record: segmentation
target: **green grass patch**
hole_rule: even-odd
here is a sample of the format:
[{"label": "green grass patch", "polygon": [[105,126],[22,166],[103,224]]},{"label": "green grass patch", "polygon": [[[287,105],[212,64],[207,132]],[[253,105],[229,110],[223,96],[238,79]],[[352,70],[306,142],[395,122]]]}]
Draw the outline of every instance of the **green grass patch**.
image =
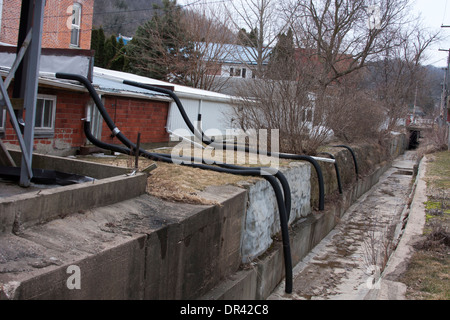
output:
[{"label": "green grass patch", "polygon": [[429,162],[427,169],[427,174],[429,186],[433,188],[442,189],[446,190],[450,189],[450,151],[446,151],[444,152],[440,152],[433,155],[432,161]]}]

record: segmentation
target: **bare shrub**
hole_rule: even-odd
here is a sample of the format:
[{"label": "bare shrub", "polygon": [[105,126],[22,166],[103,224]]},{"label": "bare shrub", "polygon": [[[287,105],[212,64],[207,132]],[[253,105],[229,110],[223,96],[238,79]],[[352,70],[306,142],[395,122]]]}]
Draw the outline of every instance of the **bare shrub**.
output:
[{"label": "bare shrub", "polygon": [[240,88],[241,89],[240,98],[235,107],[234,117],[240,129],[245,131],[251,129],[268,129],[266,130],[278,129],[280,138],[280,151],[285,152],[294,153],[315,154],[318,147],[323,144],[328,137],[331,131],[324,126],[324,121],[318,115],[318,109],[314,102],[315,95],[310,92],[302,81],[260,79],[248,83]]},{"label": "bare shrub", "polygon": [[339,86],[328,87],[327,91],[324,110],[326,110],[326,125],[333,130],[335,136],[348,142],[351,142],[370,139],[378,139],[380,134],[380,129],[385,119],[384,112],[380,104],[372,99],[370,93],[365,90],[358,88],[357,84],[359,77],[353,76],[342,81]]},{"label": "bare shrub", "polygon": [[434,126],[432,131],[429,135],[428,143],[435,147],[435,151],[440,151],[447,150],[448,146],[448,130],[446,127],[442,127]]},{"label": "bare shrub", "polygon": [[414,246],[416,249],[430,251],[435,251],[439,252],[441,251],[446,252],[450,246],[450,234],[447,228],[443,226],[438,222],[432,222],[431,225],[431,231],[426,236],[424,240],[419,242]]}]

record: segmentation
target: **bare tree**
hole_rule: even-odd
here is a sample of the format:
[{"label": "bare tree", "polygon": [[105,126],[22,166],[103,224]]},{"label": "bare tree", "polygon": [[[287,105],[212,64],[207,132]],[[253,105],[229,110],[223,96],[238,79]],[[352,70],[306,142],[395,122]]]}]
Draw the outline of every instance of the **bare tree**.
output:
[{"label": "bare tree", "polygon": [[291,21],[292,27],[296,32],[296,38],[298,47],[310,48],[314,50],[314,54],[320,62],[321,69],[315,71],[320,73],[319,84],[324,87],[328,86],[338,79],[364,67],[369,60],[381,54],[393,45],[392,40],[392,35],[396,34],[405,22],[406,9],[408,4],[408,0],[381,0],[372,5],[372,1],[362,0],[295,0],[284,7],[290,18],[293,11],[295,14]]},{"label": "bare tree", "polygon": [[136,34],[128,47],[127,57],[131,71],[146,76],[207,90],[218,90],[227,82],[227,78],[223,81],[217,81],[220,74],[220,61],[225,55],[226,44],[231,42],[234,36],[227,26],[218,22],[214,17],[218,13],[199,6],[195,8],[183,9],[173,0],[163,0],[163,7],[156,11],[152,19],[138,28]]},{"label": "bare tree", "polygon": [[[310,82],[292,80],[301,77],[312,70],[304,70],[312,66],[299,64],[294,66],[280,65],[278,69],[279,75],[274,75],[276,68],[272,68],[271,78],[257,79],[245,83],[240,89],[233,117],[238,127],[245,131],[252,129],[278,129],[280,136],[280,150],[284,152],[302,154],[315,154],[318,148],[330,136],[331,132],[325,125],[325,118],[321,116],[321,112],[315,105],[315,95],[311,90]],[[286,68],[290,68],[289,73],[292,79],[284,78]]]},{"label": "bare tree", "polygon": [[333,130],[336,137],[347,142],[375,139],[380,137],[380,129],[385,119],[384,110],[379,102],[375,98],[373,92],[369,89],[365,88],[361,85],[367,72],[364,68],[354,72],[351,77],[347,77],[340,80],[339,85],[330,86],[326,91],[327,94],[320,97],[318,103],[325,112],[326,126]]},{"label": "bare tree", "polygon": [[[272,73],[241,88],[240,101],[236,108],[235,119],[241,129],[257,128],[280,129],[282,151],[313,154],[332,130],[335,135],[348,141],[370,138],[379,138],[379,133],[386,116],[391,120],[400,118],[403,114],[396,111],[405,110],[405,104],[396,100],[388,101],[389,97],[412,97],[411,90],[420,78],[422,68],[420,63],[425,51],[436,38],[436,34],[428,34],[420,27],[410,28],[411,17],[407,16],[408,0],[379,0],[374,6],[372,1],[362,0],[287,0],[281,2],[286,13],[286,22],[293,31],[296,46],[294,58],[285,60],[285,64],[278,64],[269,68]],[[371,86],[363,86],[367,73],[372,72],[368,65],[381,65],[385,56],[391,56],[386,62],[397,61],[385,70],[385,86],[381,88],[382,79],[371,79]],[[249,19],[249,13],[241,11],[241,20]],[[282,23],[278,33],[287,25]],[[263,4],[256,0],[250,4]],[[254,28],[257,24],[248,24]],[[391,59],[395,53],[397,59]],[[254,11],[252,17],[258,16]],[[257,19],[261,24],[263,19]]]},{"label": "bare tree", "polygon": [[188,75],[191,86],[207,90],[218,91],[228,82],[229,77],[220,77],[222,71],[221,64],[228,52],[228,44],[233,42],[234,35],[225,24],[220,22],[216,17],[221,14],[214,8],[207,8],[203,6],[194,9],[186,10],[182,22],[192,42],[194,54],[190,58]]},{"label": "bare tree", "polygon": [[405,119],[410,106],[418,105],[419,99],[423,101],[423,96],[429,94],[427,71],[421,63],[425,57],[426,49],[432,44],[441,38],[438,32],[431,33],[427,31],[418,24],[411,28],[402,30],[396,37],[399,44],[386,52],[384,59],[375,63],[370,67],[371,71],[371,75],[370,82],[375,83],[375,93],[378,100],[385,109],[387,117],[386,129],[390,131],[397,127],[399,119]]},{"label": "bare tree", "polygon": [[[264,71],[264,67],[268,60],[270,55],[271,49],[276,43],[278,34],[287,27],[287,23],[282,23],[280,18],[279,9],[279,1],[271,0],[238,0],[225,3],[227,13],[226,17],[236,31],[241,37],[236,39],[236,43],[244,46],[244,57],[238,57],[244,64],[248,61],[255,61],[257,66],[246,66],[252,69],[257,78],[261,78]],[[239,33],[238,31],[243,29],[251,31],[250,33]],[[249,42],[254,45],[248,46]]]}]

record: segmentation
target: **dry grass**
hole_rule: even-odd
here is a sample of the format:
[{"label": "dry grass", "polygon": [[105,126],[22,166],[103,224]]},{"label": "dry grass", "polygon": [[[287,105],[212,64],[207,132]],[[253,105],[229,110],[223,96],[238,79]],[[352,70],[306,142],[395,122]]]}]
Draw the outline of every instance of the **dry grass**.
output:
[{"label": "dry grass", "polygon": [[230,185],[238,185],[245,180],[252,180],[258,178],[244,177],[244,176],[221,173],[178,165],[165,163],[158,163],[158,168],[153,171],[148,179],[147,192],[152,195],[165,200],[187,203],[198,204],[218,204],[203,198],[198,194],[209,186]]},{"label": "dry grass", "polygon": [[[239,186],[244,182],[252,182],[262,178],[222,173],[179,165],[161,162],[156,162],[158,167],[149,174],[147,186],[147,193],[154,196],[165,200],[179,202],[194,204],[217,205],[216,202],[205,199],[200,196],[200,193],[210,186],[231,185]],[[86,156],[82,160],[92,161],[109,165],[127,168],[134,168],[135,164],[135,158],[130,156],[122,155],[114,157],[98,157]],[[234,162],[247,167],[256,167],[255,159],[249,159],[249,155],[237,151],[234,155]],[[155,162],[141,157],[139,160],[139,171]],[[171,153],[169,148],[164,150],[151,150],[151,152],[166,153]],[[286,165],[289,161],[280,160],[280,165]]]}]

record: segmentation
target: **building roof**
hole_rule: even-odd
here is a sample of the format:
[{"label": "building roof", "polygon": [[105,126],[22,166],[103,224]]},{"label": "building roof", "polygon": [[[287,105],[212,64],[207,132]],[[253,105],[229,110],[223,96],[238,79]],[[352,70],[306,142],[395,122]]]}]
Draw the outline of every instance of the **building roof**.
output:
[{"label": "building roof", "polygon": [[[169,87],[173,87],[176,94],[180,97],[216,101],[222,101],[231,102],[235,97],[215,92],[184,86],[154,79],[133,74],[117,71],[94,67],[94,79],[94,83],[100,79],[103,82],[110,80],[109,84],[115,83],[115,86],[120,87],[120,82],[126,80],[151,85]],[[125,86],[130,90],[137,92],[148,92],[148,90],[133,87]]]},{"label": "building roof", "polygon": [[[230,64],[236,64],[257,65],[258,63],[256,59],[257,55],[257,48],[251,47],[232,44],[203,43],[202,42],[197,44],[201,49],[207,55],[206,59],[223,63]],[[262,64],[267,64],[269,59],[269,55],[272,50],[271,48],[264,48],[264,53],[266,57]],[[205,45],[207,47],[205,50]]]},{"label": "building roof", "polygon": [[[257,55],[257,48],[252,47],[233,44],[208,43],[202,42],[198,42],[194,45],[202,51],[205,55],[206,60],[214,61],[226,64],[234,64],[257,65],[258,63],[256,59]],[[264,48],[264,54],[266,57],[263,62],[263,64],[267,64],[269,60],[269,55],[273,48]],[[125,45],[134,38],[130,37],[127,37],[120,35],[116,38],[118,42],[121,37]]]}]

